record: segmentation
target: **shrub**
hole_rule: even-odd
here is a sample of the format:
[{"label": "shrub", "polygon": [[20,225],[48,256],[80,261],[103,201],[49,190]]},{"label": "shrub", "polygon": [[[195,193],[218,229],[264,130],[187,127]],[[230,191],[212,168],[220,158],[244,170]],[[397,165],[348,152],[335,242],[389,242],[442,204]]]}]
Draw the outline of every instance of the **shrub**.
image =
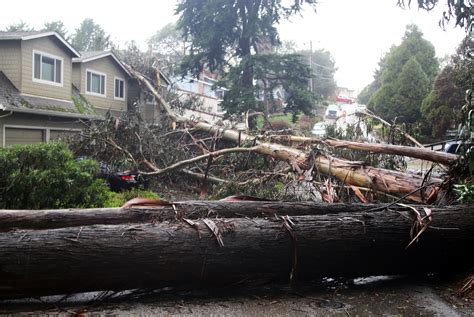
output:
[{"label": "shrub", "polygon": [[142,190],[136,189],[131,189],[133,190],[123,191],[119,193],[111,192],[108,200],[104,203],[104,207],[120,207],[124,205],[128,201],[134,198],[148,198],[159,199],[160,197],[155,193],[151,191]]},{"label": "shrub", "polygon": [[271,125],[274,131],[275,130],[280,130],[287,129],[291,128],[291,123],[285,120],[273,120],[271,121]]},{"label": "shrub", "polygon": [[92,160],[76,160],[65,143],[42,143],[32,145],[16,145],[0,149],[0,197],[0,209],[26,209],[102,207],[110,192],[104,181],[94,178],[99,169],[99,164]]}]

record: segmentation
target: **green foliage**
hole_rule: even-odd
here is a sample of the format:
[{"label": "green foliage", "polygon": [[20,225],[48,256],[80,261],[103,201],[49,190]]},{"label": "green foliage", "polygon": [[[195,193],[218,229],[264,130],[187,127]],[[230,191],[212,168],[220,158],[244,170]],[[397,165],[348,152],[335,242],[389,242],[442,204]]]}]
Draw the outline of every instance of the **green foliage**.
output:
[{"label": "green foliage", "polygon": [[160,199],[159,195],[151,191],[136,189],[132,189],[127,191],[123,191],[119,193],[111,192],[107,200],[104,204],[104,207],[110,207],[110,208],[123,206],[126,202],[134,198],[143,198]]},{"label": "green foliage", "polygon": [[[278,110],[278,101],[275,97],[275,90],[282,88],[284,91],[286,104],[284,111],[296,114],[301,111],[306,114],[310,114],[314,104],[314,96],[308,91],[307,86],[310,76],[310,69],[302,60],[300,55],[294,54],[276,55],[278,54],[270,54],[266,55],[257,55],[244,58],[239,65],[232,67],[225,78],[217,84],[228,89],[220,106],[230,114],[239,114],[249,110],[266,111],[267,113]],[[253,78],[257,83],[248,87],[242,80],[242,75],[249,67],[253,72]]]},{"label": "green foliage", "polygon": [[[333,57],[329,51],[323,49],[319,49],[312,52],[311,61],[313,65],[310,65],[312,81],[312,90],[315,95],[327,99],[334,95],[336,91],[337,85],[334,76],[337,69],[335,66],[335,61]],[[310,58],[310,53],[311,52],[307,51],[298,52],[305,57],[305,62],[307,61],[309,64]]]},{"label": "green foliage", "polygon": [[35,31],[35,29],[34,28],[29,26],[26,22],[22,21],[21,21],[17,23],[14,23],[6,27],[5,30],[7,32],[28,32]]},{"label": "green foliage", "polygon": [[67,40],[69,40],[69,38],[67,36],[67,30],[63,22],[59,20],[55,21],[45,22],[44,24],[43,31],[52,31],[56,32],[61,35],[61,36]]},{"label": "green foliage", "polygon": [[425,121],[426,132],[436,138],[442,137],[447,129],[455,127],[455,124],[461,122],[461,109],[464,99],[464,92],[470,88],[472,74],[474,74],[474,65],[468,56],[469,46],[469,39],[467,36],[459,46],[455,54],[451,56],[448,63],[436,78],[432,89],[428,96],[424,99],[421,110]]},{"label": "green foliage", "polygon": [[[453,18],[455,19],[455,25],[461,27],[465,27],[467,32],[471,26],[472,18],[472,1],[446,0],[445,9],[439,24],[443,26],[447,23]],[[428,11],[432,10],[435,6],[439,4],[439,0],[415,0],[419,8]],[[406,6],[410,7],[412,0],[398,0],[398,5],[404,9]]]},{"label": "green foliage", "polygon": [[4,148],[0,148],[0,188],[0,209],[25,209],[101,207],[108,197],[109,191],[103,180],[96,179],[95,176],[99,168],[98,163],[91,160],[76,161],[72,153],[64,143],[42,143],[33,145],[17,145]]},{"label": "green foliage", "polygon": [[470,204],[474,203],[474,185],[472,184],[457,184],[459,185],[454,185],[454,190],[458,197],[458,201],[462,203]]},{"label": "green foliage", "polygon": [[71,37],[71,42],[73,46],[77,49],[81,51],[102,51],[106,49],[111,47],[112,43],[110,39],[110,35],[107,35],[103,29],[100,25],[95,23],[93,19],[87,18],[82,21],[82,22],[79,28],[76,29],[74,34]]},{"label": "green foliage", "polygon": [[[223,108],[230,114],[239,114],[248,110],[269,110],[273,97],[273,88],[280,84],[288,94],[286,101],[288,111],[293,112],[297,109],[307,113],[312,105],[312,96],[306,91],[310,72],[295,54],[270,54],[274,46],[280,44],[276,26],[282,18],[286,18],[301,11],[303,5],[306,1],[314,6],[314,1],[307,1],[296,0],[285,2],[278,0],[265,1],[229,0],[181,0],[178,5],[176,13],[181,15],[178,22],[178,28],[183,32],[184,38],[191,42],[189,54],[185,56],[181,65],[181,72],[185,75],[190,73],[196,77],[205,69],[214,72],[221,72],[224,86],[229,89],[222,104]],[[294,77],[299,72],[299,78]],[[264,98],[258,98],[262,93]],[[228,62],[232,59],[233,63]]]},{"label": "green foliage", "polygon": [[[429,92],[430,87],[437,73],[439,65],[435,55],[435,51],[433,45],[422,37],[421,31],[414,25],[408,25],[402,42],[399,46],[392,48],[390,52],[384,57],[381,69],[383,71],[379,78],[376,79],[380,81],[380,87],[372,96],[369,101],[369,106],[374,109],[377,113],[383,114],[385,119],[392,121],[398,118],[407,123],[413,123],[417,121],[421,118],[420,107],[423,100]],[[374,81],[373,86],[378,86],[378,83]]]}]

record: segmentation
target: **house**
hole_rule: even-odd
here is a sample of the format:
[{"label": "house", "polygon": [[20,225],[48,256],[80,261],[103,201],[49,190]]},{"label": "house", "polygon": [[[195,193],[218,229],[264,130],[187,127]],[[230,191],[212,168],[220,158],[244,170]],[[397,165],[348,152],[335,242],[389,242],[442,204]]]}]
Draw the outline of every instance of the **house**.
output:
[{"label": "house", "polygon": [[46,142],[79,132],[83,127],[81,120],[100,120],[108,110],[115,116],[127,110],[127,83],[130,77],[129,73],[112,52],[90,52],[81,54],[56,32],[0,32],[0,146]]},{"label": "house", "polygon": [[127,111],[128,86],[128,82],[131,77],[130,73],[114,53],[110,51],[94,51],[92,52],[82,52],[80,57],[73,58],[72,75],[72,83],[79,91],[94,107],[98,113],[103,114],[109,111],[112,115],[119,116],[122,112]]}]

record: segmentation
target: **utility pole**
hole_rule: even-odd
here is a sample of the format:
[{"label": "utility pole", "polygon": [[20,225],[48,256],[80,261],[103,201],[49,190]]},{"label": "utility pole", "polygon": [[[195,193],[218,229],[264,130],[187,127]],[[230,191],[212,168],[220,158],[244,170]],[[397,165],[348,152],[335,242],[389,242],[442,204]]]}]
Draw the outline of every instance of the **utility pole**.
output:
[{"label": "utility pole", "polygon": [[313,63],[312,58],[312,41],[310,41],[310,48],[309,61],[311,73],[310,80],[310,92],[313,92],[313,85],[312,68]]}]

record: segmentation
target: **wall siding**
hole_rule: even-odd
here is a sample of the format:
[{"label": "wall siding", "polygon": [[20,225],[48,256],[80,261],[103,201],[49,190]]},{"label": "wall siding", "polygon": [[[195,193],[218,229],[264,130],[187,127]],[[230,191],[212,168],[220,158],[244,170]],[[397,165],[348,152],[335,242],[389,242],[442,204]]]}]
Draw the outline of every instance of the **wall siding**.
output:
[{"label": "wall siding", "polygon": [[81,64],[79,63],[73,63],[72,70],[72,82],[75,87],[80,91],[82,92],[81,87]]},{"label": "wall siding", "polygon": [[0,41],[0,71],[2,71],[15,86],[18,89],[20,89],[21,83],[21,41]]},{"label": "wall siding", "polygon": [[[72,90],[72,59],[68,52],[64,50],[59,42],[51,37],[46,37],[30,40],[22,41],[22,78],[21,91],[22,93],[35,95],[66,100],[71,100]],[[56,86],[35,82],[33,80],[33,50],[37,50],[42,52],[51,54],[63,58],[63,81],[62,86]]]},{"label": "wall siding", "polygon": [[[128,82],[127,80],[128,76],[115,62],[112,57],[108,56],[96,60],[84,63],[81,63],[81,70],[80,91],[93,106],[100,109],[109,110],[114,110],[120,112],[127,110],[128,86]],[[95,71],[106,74],[106,97],[102,97],[86,94],[86,69]],[[124,88],[125,100],[114,100],[114,77],[118,77],[124,79]]]}]

